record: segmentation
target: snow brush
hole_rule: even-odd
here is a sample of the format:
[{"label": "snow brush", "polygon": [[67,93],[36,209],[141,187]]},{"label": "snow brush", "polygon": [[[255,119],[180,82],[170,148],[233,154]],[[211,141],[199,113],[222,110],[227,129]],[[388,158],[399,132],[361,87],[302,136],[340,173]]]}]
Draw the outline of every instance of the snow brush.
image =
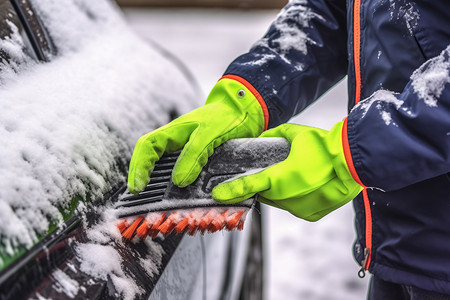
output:
[{"label": "snow brush", "polygon": [[160,233],[166,236],[173,232],[193,235],[197,233],[214,232],[225,229],[230,231],[235,229],[242,230],[247,213],[253,206],[256,196],[236,204],[222,204],[214,200],[211,195],[212,189],[221,182],[242,176],[258,172],[287,158],[290,148],[289,142],[283,138],[246,138],[229,140],[217,148],[212,155],[196,180],[190,185],[184,188],[177,187],[171,180],[171,173],[180,152],[165,154],[155,165],[154,169],[150,175],[150,182],[143,191],[136,195],[126,192],[119,197],[119,201],[115,205],[116,213],[120,220],[117,225],[123,237],[130,239],[137,236],[143,239],[149,236],[154,238]]}]

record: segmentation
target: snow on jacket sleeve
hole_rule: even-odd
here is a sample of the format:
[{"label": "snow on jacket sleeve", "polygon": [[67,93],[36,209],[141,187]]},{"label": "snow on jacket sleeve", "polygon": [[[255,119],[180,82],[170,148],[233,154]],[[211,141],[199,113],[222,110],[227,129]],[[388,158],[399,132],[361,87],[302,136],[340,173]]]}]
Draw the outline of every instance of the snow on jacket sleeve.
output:
[{"label": "snow on jacket sleeve", "polygon": [[[365,186],[379,188],[386,191],[395,190],[450,172],[450,44],[440,55],[429,60],[413,73],[409,82],[400,95],[384,90],[380,90],[358,104],[350,113],[347,120],[347,128],[348,144],[351,155],[349,166],[356,180],[358,177]],[[344,149],[347,141],[344,137]]]},{"label": "snow on jacket sleeve", "polygon": [[237,58],[226,70],[225,75],[237,75],[249,82],[262,96],[269,111],[269,128],[274,127],[289,120],[293,116],[304,109],[338,81],[346,75],[348,58],[346,45],[347,41],[345,0],[291,0],[287,6],[282,10],[270,27],[265,36],[256,43],[249,52]]}]

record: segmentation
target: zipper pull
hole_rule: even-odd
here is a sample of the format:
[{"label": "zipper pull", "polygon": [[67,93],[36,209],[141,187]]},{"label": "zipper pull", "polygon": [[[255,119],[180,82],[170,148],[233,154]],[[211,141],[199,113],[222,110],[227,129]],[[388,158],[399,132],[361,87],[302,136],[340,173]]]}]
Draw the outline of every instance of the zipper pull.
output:
[{"label": "zipper pull", "polygon": [[365,271],[366,271],[368,266],[367,265],[369,260],[370,250],[369,248],[365,248],[364,251],[364,258],[361,263],[361,268],[358,272],[359,279],[360,278],[364,278],[365,276]]}]

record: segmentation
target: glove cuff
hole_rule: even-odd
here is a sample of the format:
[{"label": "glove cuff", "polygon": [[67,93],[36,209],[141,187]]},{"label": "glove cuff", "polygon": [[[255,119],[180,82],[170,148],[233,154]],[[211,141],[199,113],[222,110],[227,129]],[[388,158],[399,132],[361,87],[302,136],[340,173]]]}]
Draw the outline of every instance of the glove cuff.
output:
[{"label": "glove cuff", "polygon": [[[252,117],[258,119],[258,123],[261,124],[262,130],[263,131],[267,130],[269,122],[269,114],[267,106],[263,98],[257,90],[245,79],[237,75],[227,74],[222,77],[213,88],[205,104],[211,103],[211,99],[218,99],[217,94],[223,93],[240,105],[246,111],[252,115]],[[246,100],[251,97],[250,101]]]}]

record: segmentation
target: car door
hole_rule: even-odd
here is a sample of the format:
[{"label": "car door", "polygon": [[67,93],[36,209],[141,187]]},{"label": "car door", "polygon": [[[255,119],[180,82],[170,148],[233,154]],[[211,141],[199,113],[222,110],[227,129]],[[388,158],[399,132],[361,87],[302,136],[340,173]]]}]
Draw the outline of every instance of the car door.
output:
[{"label": "car door", "polygon": [[109,214],[112,204],[125,190],[124,182],[128,160],[137,137],[198,105],[198,89],[185,68],[164,49],[145,43],[128,31],[116,7],[107,1],[92,2],[77,0],[52,1],[0,0],[1,27],[0,58],[0,96],[3,102],[3,123],[0,128],[5,134],[3,157],[11,157],[10,162],[0,162],[0,174],[3,179],[0,203],[7,213],[4,220],[24,230],[22,235],[7,227],[0,227],[0,299],[51,298],[65,299],[152,298],[233,299],[239,296],[243,280],[251,248],[260,247],[260,243],[248,245],[251,234],[228,233],[193,237],[179,235],[159,236],[153,240],[126,242],[116,238],[113,217]]}]

